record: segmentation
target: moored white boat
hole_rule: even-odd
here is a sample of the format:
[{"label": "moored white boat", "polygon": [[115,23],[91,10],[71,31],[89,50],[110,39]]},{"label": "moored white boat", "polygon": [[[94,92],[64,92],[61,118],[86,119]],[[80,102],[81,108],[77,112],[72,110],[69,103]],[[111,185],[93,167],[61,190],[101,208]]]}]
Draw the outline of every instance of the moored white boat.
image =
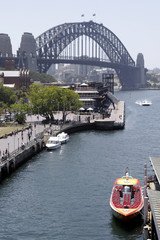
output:
[{"label": "moored white boat", "polygon": [[141,185],[138,179],[129,176],[128,172],[126,172],[126,176],[116,179],[116,180],[113,187],[110,199],[110,205],[114,216],[121,220],[126,221],[130,220],[138,216],[141,212],[143,208],[144,204],[142,189]]},{"label": "moored white boat", "polygon": [[63,132],[62,132],[57,135],[57,136],[59,140],[61,143],[61,144],[66,143],[69,141],[69,135],[67,133]]},{"label": "moored white boat", "polygon": [[53,150],[61,147],[61,143],[58,138],[59,137],[55,137],[51,136],[48,140],[46,144],[46,148],[49,150]]}]

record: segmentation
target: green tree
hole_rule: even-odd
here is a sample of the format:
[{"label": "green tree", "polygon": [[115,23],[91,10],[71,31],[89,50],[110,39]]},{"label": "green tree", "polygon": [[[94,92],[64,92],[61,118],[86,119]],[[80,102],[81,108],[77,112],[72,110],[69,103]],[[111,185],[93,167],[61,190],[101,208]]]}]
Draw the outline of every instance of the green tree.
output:
[{"label": "green tree", "polygon": [[25,98],[27,92],[27,88],[24,86],[22,86],[20,90],[15,90],[15,95],[16,95],[18,99],[23,98]]},{"label": "green tree", "polygon": [[4,114],[5,110],[5,108],[6,110],[8,106],[3,102],[1,100],[0,105],[0,115]]},{"label": "green tree", "polygon": [[33,82],[34,81],[40,81],[41,83],[45,83],[56,82],[55,78],[47,74],[43,73],[39,73],[32,71],[30,71],[30,76]]},{"label": "green tree", "polygon": [[15,120],[17,122],[19,123],[17,124],[24,124],[26,120],[26,116],[25,113],[21,112],[20,113],[16,113],[14,121]]},{"label": "green tree", "polygon": [[46,86],[44,87],[40,85],[36,84],[32,84],[30,87],[30,91],[28,95],[30,110],[32,109],[32,113],[34,114],[38,114],[46,118],[46,120],[54,120],[54,113],[59,110],[59,111],[63,111],[63,119],[65,120],[66,116],[68,113],[68,111],[76,111],[83,105],[79,100],[79,95],[73,91],[68,89],[65,89],[53,86]]},{"label": "green tree", "polygon": [[0,102],[5,102],[3,103],[8,105],[6,106],[10,106],[10,105],[15,103],[17,100],[17,98],[14,92],[14,90],[8,87],[4,87],[3,84],[0,84]]},{"label": "green tree", "polygon": [[20,101],[16,103],[11,105],[11,108],[13,112],[20,113],[25,113],[29,112],[30,109],[28,103],[25,103],[23,99],[22,98],[19,100]]},{"label": "green tree", "polygon": [[11,105],[10,112],[14,112],[15,114],[15,118],[14,120],[18,122],[20,124],[24,124],[26,120],[26,116],[25,116],[27,112],[29,112],[30,109],[28,103],[27,104],[24,100],[24,98],[21,98],[19,101],[14,104]]}]

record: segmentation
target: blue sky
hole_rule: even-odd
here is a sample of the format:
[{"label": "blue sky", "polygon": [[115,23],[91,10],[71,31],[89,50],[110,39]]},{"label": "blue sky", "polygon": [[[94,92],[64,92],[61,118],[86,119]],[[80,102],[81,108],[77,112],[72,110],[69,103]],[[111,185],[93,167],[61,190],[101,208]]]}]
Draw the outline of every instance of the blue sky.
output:
[{"label": "blue sky", "polygon": [[[8,34],[10,36],[12,45],[13,53],[19,48],[22,35],[25,32],[31,32],[35,38],[47,30],[57,25],[67,22],[76,22],[93,20],[98,23],[103,23],[103,25],[112,31],[123,43],[132,57],[136,61],[137,53],[143,53],[145,62],[145,68],[152,69],[156,67],[160,68],[160,30],[159,26],[160,22],[160,0],[92,0],[19,0],[1,0],[1,11],[0,15],[1,17],[0,32]],[[96,16],[92,17],[95,12]],[[84,17],[80,16],[84,13]]]}]

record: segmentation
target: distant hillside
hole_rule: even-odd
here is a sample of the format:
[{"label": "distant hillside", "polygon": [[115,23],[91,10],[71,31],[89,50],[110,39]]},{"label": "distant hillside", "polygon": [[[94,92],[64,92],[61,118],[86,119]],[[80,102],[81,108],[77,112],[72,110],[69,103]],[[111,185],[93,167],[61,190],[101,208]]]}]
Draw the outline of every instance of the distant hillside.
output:
[{"label": "distant hillside", "polygon": [[53,77],[47,74],[43,73],[39,73],[32,71],[30,71],[30,76],[33,82],[36,81],[36,82],[39,81],[42,83],[46,83],[57,82],[57,80]]},{"label": "distant hillside", "polygon": [[146,78],[147,82],[146,86],[147,88],[151,88],[160,89],[160,69],[158,68],[154,68],[156,69],[151,70],[146,73]]},{"label": "distant hillside", "polygon": [[155,68],[151,70],[148,71],[153,73],[156,74],[160,74],[160,69],[159,68]]}]

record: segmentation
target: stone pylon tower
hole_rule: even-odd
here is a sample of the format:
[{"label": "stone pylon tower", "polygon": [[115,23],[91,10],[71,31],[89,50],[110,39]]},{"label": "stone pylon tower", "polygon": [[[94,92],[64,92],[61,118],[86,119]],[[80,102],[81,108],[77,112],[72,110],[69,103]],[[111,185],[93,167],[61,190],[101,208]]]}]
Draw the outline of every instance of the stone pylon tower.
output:
[{"label": "stone pylon tower", "polygon": [[30,70],[37,71],[37,64],[36,47],[36,42],[33,35],[30,33],[26,32],[22,35],[21,42],[19,52],[19,66],[20,68],[24,68]]},{"label": "stone pylon tower", "polygon": [[0,33],[0,57],[12,57],[12,47],[10,39],[11,38],[7,35],[9,34]]},{"label": "stone pylon tower", "polygon": [[146,83],[146,71],[147,71],[144,66],[144,58],[142,53],[140,53],[137,55],[136,66],[137,67],[139,68],[138,75],[138,81],[139,87],[144,87]]}]

